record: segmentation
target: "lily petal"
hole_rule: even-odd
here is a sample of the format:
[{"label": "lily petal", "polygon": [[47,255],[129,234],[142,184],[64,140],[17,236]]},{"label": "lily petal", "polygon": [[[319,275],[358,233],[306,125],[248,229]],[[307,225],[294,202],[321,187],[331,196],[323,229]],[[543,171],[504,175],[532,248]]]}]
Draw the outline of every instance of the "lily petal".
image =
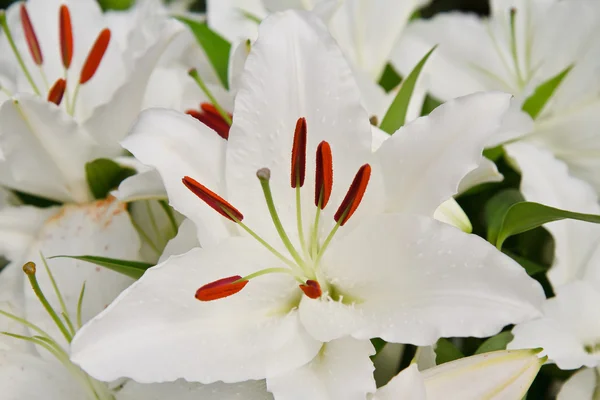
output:
[{"label": "lily petal", "polygon": [[118,393],[116,397],[117,400],[163,400],[167,398],[181,400],[238,400],[243,398],[245,400],[272,400],[273,396],[267,392],[265,382],[263,381],[249,381],[238,383],[227,384],[220,382],[208,385],[187,382],[183,380],[180,380],[170,383],[140,384],[134,381],[128,381],[125,385]]},{"label": "lily petal", "polygon": [[596,386],[597,377],[597,373],[594,369],[588,368],[584,368],[573,375],[563,384],[557,396],[557,400],[570,400],[575,399],[588,400],[592,400]]},{"label": "lily petal", "polygon": [[174,256],[156,267],[150,269],[99,316],[79,331],[72,344],[72,360],[93,376],[105,381],[111,381],[120,377],[129,377],[141,383],[173,381],[180,378],[195,382],[210,383],[217,381],[236,382],[251,379],[259,379],[293,370],[309,362],[320,350],[321,344],[305,332],[293,307],[300,294],[296,281],[287,275],[269,274],[253,280],[240,292],[233,296],[207,303],[194,299],[195,291],[204,284],[232,275],[245,275],[281,262],[251,239],[231,238],[216,246],[193,250],[181,256]]},{"label": "lily petal", "polygon": [[379,337],[389,342],[408,343],[421,346],[434,344],[439,337],[466,336],[486,337],[497,333],[505,325],[524,321],[540,315],[541,305],[545,298],[541,286],[527,275],[523,268],[479,237],[466,234],[455,228],[426,217],[397,214],[383,214],[365,221],[352,231],[332,244],[323,257],[321,271],[333,287],[330,294],[336,294],[343,302],[322,298],[315,301],[304,296],[299,308],[303,324],[314,337],[324,341],[348,335],[361,339]]}]

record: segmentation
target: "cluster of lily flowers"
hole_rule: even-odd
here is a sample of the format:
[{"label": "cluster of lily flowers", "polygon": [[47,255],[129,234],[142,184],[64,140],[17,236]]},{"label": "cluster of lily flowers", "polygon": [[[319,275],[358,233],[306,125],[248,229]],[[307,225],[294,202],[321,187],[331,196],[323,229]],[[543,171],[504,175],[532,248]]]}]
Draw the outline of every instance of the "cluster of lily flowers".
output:
[{"label": "cluster of lily flowers", "polygon": [[[26,0],[0,11],[0,254],[6,261],[0,276],[0,398],[6,400],[298,399],[334,400],[451,399],[597,399],[600,392],[600,202],[600,3],[596,0],[491,0],[489,17],[449,11],[424,20],[418,12],[428,0],[208,0],[206,15],[189,12],[186,1],[139,0],[128,10],[103,12],[95,0]],[[546,236],[542,261],[531,255],[532,241],[514,252],[514,243],[533,231]],[[541,369],[546,372],[542,392],[529,388]],[[467,199],[476,204],[485,216],[470,212]],[[467,351],[467,341],[477,340],[478,348]]]}]

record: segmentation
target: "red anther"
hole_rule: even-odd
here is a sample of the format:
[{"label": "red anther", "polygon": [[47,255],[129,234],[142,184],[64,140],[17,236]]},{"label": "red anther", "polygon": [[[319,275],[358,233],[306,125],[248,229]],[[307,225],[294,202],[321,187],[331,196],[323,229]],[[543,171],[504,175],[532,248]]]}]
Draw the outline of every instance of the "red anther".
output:
[{"label": "red anther", "polygon": [[243,220],[243,214],[225,200],[192,178],[186,176],[181,180],[185,186],[209,206],[228,219],[235,222]]},{"label": "red anther", "polygon": [[221,299],[235,294],[241,291],[249,281],[247,280],[242,280],[242,276],[233,276],[225,278],[210,283],[203,286],[198,289],[195,294],[195,298],[201,301],[211,301]]},{"label": "red anther", "polygon": [[322,141],[317,148],[316,155],[316,165],[315,188],[315,205],[323,210],[330,199],[333,183],[333,171],[332,154],[330,146],[327,141]]},{"label": "red anther", "polygon": [[32,57],[34,61],[38,66],[43,64],[43,57],[41,49],[34,29],[28,14],[25,4],[21,4],[20,10],[20,14],[21,22],[27,43]]},{"label": "red anther", "polygon": [[322,296],[322,291],[320,285],[318,281],[312,280],[307,280],[305,284],[303,284],[299,285],[300,289],[303,291],[306,296],[312,299],[316,299]]},{"label": "red anther", "polygon": [[305,181],[306,159],[307,135],[307,130],[306,119],[303,117],[297,120],[293,141],[293,144],[291,160],[291,187],[296,188],[297,186],[302,187]]},{"label": "red anther", "polygon": [[[347,222],[359,206],[367,187],[371,173],[371,168],[369,164],[363,164],[358,171],[346,195],[334,216],[334,220],[342,226]],[[343,216],[343,219],[340,223],[340,220]]]},{"label": "red anther", "polygon": [[110,29],[106,28],[100,32],[87,57],[81,71],[80,80],[80,84],[84,84],[91,79],[94,75],[102,60],[110,41],[111,35]]},{"label": "red anther", "polygon": [[69,68],[72,60],[73,54],[73,36],[70,13],[69,8],[64,4],[60,6],[59,17],[59,29],[61,52],[63,66],[67,69]]},{"label": "red anther", "polygon": [[59,106],[61,102],[66,89],[66,80],[60,77],[54,84],[50,90],[48,94],[47,101],[51,102]]},{"label": "red anther", "polygon": [[[208,103],[202,103],[200,106],[201,111],[191,109],[186,111],[187,114],[195,118],[201,122],[205,125],[212,129],[220,136],[224,139],[227,140],[229,136],[230,126],[223,118],[212,104]],[[232,118],[231,113],[228,117]]]}]

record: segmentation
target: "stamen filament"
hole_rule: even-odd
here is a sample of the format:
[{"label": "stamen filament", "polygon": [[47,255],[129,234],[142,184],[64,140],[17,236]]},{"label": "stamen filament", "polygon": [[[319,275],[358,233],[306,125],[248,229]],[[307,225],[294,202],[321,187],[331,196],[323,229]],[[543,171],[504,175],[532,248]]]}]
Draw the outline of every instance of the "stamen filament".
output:
[{"label": "stamen filament", "polygon": [[511,7],[509,16],[510,20],[510,25],[511,47],[511,51],[513,58],[515,69],[520,86],[524,85],[524,81],[522,76],[518,59],[518,53],[516,33],[516,14],[517,10]]},{"label": "stamen filament", "polygon": [[301,202],[301,198],[300,187],[298,184],[295,189],[296,193],[296,198],[297,222],[298,232],[301,248],[304,254],[307,254],[307,249],[304,234],[302,218]]},{"label": "stamen filament", "polygon": [[35,275],[36,271],[36,265],[32,262],[28,262],[23,266],[23,270],[27,276],[30,282],[31,287],[38,298],[49,315],[53,320],[69,344],[72,340],[72,336],[63,323],[44,295],[40,287]]},{"label": "stamen filament", "polygon": [[325,252],[331,241],[334,236],[344,220],[350,209],[348,207],[344,213],[343,213],[341,218],[337,221],[335,226],[332,229],[324,242],[322,246],[319,250],[315,263],[317,269],[319,266],[319,262],[322,256]]},{"label": "stamen filament", "polygon": [[257,176],[259,179],[267,205],[267,206],[275,227],[283,243],[298,265],[303,269],[305,269],[305,265],[304,261],[300,256],[292,244],[282,225],[275,206],[270,187],[270,172],[266,167],[257,171]]},{"label": "stamen filament", "polygon": [[0,25],[6,36],[6,38],[19,64],[32,88],[39,97],[41,94],[30,73],[24,62],[22,57],[15,43],[7,23],[6,19],[6,15],[4,10],[0,10]]},{"label": "stamen filament", "polygon": [[241,281],[247,281],[257,277],[272,273],[283,273],[292,275],[298,282],[303,283],[304,283],[304,280],[294,274],[293,273],[290,269],[286,268],[265,268],[267,269],[260,270],[251,274],[248,275],[238,280]]},{"label": "stamen filament", "polygon": [[78,299],[77,308],[77,313],[76,317],[78,329],[82,327],[82,308],[83,300],[85,292],[85,288],[86,284],[84,280],[84,282]]},{"label": "stamen filament", "polygon": [[321,192],[317,206],[317,209],[315,214],[315,218],[313,226],[313,229],[311,237],[311,251],[312,259],[316,259],[319,250],[318,247],[318,227],[320,219],[320,216],[322,208],[321,206],[323,198],[323,193]]},{"label": "stamen filament", "polygon": [[190,77],[192,77],[210,101],[215,107],[223,119],[227,124],[231,126],[232,120],[229,115],[220,105],[212,93],[208,88],[199,75],[196,69],[191,69],[188,73]]},{"label": "stamen filament", "polygon": [[[75,88],[72,100],[71,98],[71,103],[70,114],[73,115],[74,115],[76,106],[76,102],[81,84],[78,82],[75,87]],[[68,101],[68,97],[67,96],[67,99]],[[67,94],[68,95],[68,91]]]},{"label": "stamen filament", "polygon": [[40,250],[40,257],[44,265],[46,271],[49,277],[51,283],[60,305],[61,306],[62,314],[67,324],[68,325],[73,336],[75,335],[75,330],[72,325],[64,299],[59,289],[55,279],[50,269],[44,256]]}]

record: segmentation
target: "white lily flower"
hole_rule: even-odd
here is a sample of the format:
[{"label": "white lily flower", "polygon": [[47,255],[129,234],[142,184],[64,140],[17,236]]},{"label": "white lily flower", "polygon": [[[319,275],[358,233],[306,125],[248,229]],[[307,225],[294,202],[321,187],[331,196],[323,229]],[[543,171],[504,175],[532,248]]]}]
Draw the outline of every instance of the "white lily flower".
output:
[{"label": "white lily flower", "polygon": [[573,67],[536,118],[534,128],[521,139],[550,150],[558,158],[567,163],[572,174],[591,184],[600,191],[600,165],[597,154],[600,143],[596,131],[600,121],[600,82],[597,71],[600,66],[600,45],[592,39],[600,33],[600,3],[593,0],[560,1],[556,0],[492,0],[491,5],[491,16],[486,19],[458,12],[441,14],[429,20],[416,21],[408,27],[395,52],[394,63],[404,74],[434,45],[439,45],[429,61],[426,73],[431,92],[441,100],[485,90],[502,90],[513,94],[523,103],[539,85],[554,77],[569,67]]},{"label": "white lily flower", "polygon": [[[567,165],[554,157],[552,153],[528,143],[513,143],[505,147],[507,154],[522,174],[521,191],[527,200],[570,211],[594,214],[600,214],[600,206],[597,201],[597,195],[593,188],[585,182],[570,175]],[[569,220],[550,222],[544,226],[551,234],[554,240],[554,262],[548,273],[548,277],[553,287],[557,288],[575,280],[591,280],[600,282],[600,226],[583,221]]]},{"label": "white lily flower", "polygon": [[482,354],[465,358],[450,362],[419,372],[416,364],[412,364],[391,380],[387,385],[378,389],[372,400],[394,400],[403,398],[415,400],[437,399],[459,400],[496,399],[515,400],[523,398],[544,361],[537,357],[538,350],[506,350]]},{"label": "white lily flower", "polygon": [[[290,11],[268,17],[248,58],[236,99],[234,123],[227,141],[189,116],[168,110],[146,110],[124,145],[142,162],[155,167],[162,176],[172,206],[195,223],[202,247],[169,259],[149,271],[79,333],[72,346],[72,360],[97,379],[110,380],[126,376],[141,382],[162,382],[183,379],[205,383],[267,378],[268,389],[277,397],[297,399],[314,398],[362,399],[374,390],[371,337],[380,337],[386,341],[431,345],[441,336],[490,336],[507,324],[534,318],[544,297],[540,285],[527,276],[522,268],[481,239],[434,220],[433,213],[440,204],[454,195],[463,177],[476,167],[488,135],[493,135],[509,106],[509,95],[494,93],[477,95],[447,103],[430,115],[405,126],[373,153],[371,127],[351,71],[322,22],[311,14]],[[306,153],[317,150],[316,160]]]}]

